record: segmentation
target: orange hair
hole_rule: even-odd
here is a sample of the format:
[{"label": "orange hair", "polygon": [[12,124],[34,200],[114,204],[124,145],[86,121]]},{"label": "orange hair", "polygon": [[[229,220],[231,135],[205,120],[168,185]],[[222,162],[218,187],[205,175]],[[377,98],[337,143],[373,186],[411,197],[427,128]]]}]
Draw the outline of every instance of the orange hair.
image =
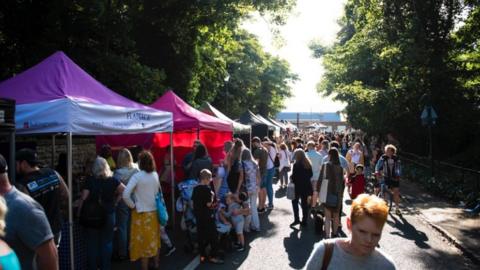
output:
[{"label": "orange hair", "polygon": [[388,207],[384,200],[381,199],[374,195],[361,194],[352,202],[350,218],[351,219],[352,225],[366,217],[372,218],[375,222],[375,223],[381,227],[383,227],[388,217]]}]

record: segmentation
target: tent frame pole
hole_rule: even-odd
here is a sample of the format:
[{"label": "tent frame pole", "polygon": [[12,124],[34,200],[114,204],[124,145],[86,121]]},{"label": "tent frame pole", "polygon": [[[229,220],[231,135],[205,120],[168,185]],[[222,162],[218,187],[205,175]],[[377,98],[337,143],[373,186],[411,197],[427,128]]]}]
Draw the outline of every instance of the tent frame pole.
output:
[{"label": "tent frame pole", "polygon": [[51,157],[51,168],[55,168],[55,160],[56,144],[56,134],[52,134],[52,140]]},{"label": "tent frame pole", "polygon": [[10,150],[9,169],[8,167],[9,178],[12,184],[15,184],[16,180],[16,172],[15,168],[16,164],[15,157],[16,151],[15,131],[12,131],[10,134],[10,140],[9,144]]},{"label": "tent frame pole", "polygon": [[72,202],[73,198],[72,177],[72,166],[73,162],[72,155],[72,134],[70,131],[67,135],[67,174],[68,182],[69,190],[68,188],[69,196],[68,200],[69,214],[69,221],[68,225],[69,229],[70,263],[70,269],[75,270],[74,251],[73,227],[73,209]]},{"label": "tent frame pole", "polygon": [[250,127],[249,138],[249,147],[251,152],[252,150],[252,127]]},{"label": "tent frame pole", "polygon": [[172,227],[175,228],[175,195],[175,178],[174,173],[175,167],[174,158],[173,135],[173,131],[174,130],[170,131],[170,164],[171,170],[170,168],[171,190],[171,207]]}]

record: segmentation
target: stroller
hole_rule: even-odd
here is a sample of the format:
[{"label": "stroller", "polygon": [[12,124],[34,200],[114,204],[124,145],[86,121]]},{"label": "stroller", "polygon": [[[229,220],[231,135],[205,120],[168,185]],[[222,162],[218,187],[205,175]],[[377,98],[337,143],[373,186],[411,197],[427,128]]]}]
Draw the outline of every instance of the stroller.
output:
[{"label": "stroller", "polygon": [[323,235],[324,229],[324,209],[322,206],[318,205],[319,206],[313,207],[311,209],[311,214],[313,218],[314,222],[314,226],[316,234]]},{"label": "stroller", "polygon": [[187,240],[184,249],[186,253],[190,253],[194,251],[197,247],[197,230],[195,217],[193,211],[193,204],[192,199],[193,189],[198,185],[198,181],[195,179],[186,179],[178,184],[178,188],[180,193],[180,197],[176,200],[176,210],[182,213],[181,220],[181,229],[186,232]]}]

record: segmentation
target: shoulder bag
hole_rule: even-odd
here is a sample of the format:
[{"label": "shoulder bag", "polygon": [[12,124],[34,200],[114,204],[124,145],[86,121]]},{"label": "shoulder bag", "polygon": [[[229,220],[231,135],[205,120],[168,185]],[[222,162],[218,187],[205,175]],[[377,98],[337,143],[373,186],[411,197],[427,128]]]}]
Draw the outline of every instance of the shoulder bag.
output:
[{"label": "shoulder bag", "polygon": [[157,209],[158,219],[161,226],[165,226],[167,224],[169,216],[168,215],[168,214],[161,189],[160,189],[156,196],[155,197],[156,207]]},{"label": "shoulder bag", "polygon": [[325,241],[325,249],[322,263],[322,267],[321,270],[327,270],[328,267],[330,263],[332,256],[333,256],[334,246],[335,243],[330,241]]}]

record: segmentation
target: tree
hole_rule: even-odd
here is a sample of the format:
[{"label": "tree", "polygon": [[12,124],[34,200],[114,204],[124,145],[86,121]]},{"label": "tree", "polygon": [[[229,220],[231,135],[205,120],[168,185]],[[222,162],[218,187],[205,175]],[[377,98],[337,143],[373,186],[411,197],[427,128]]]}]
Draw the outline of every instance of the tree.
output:
[{"label": "tree", "polygon": [[[205,1],[169,0],[158,1],[154,0],[103,0],[33,1],[7,0],[0,2],[0,79],[5,79],[24,70],[58,50],[63,50],[84,69],[107,86],[125,96],[144,103],[151,103],[167,89],[171,88],[191,105],[199,105],[203,100],[212,101],[224,92],[224,79],[232,63],[233,56],[240,47],[242,41],[238,39],[239,23],[253,11],[257,11],[269,17],[272,22],[282,24],[296,1],[289,0],[254,1],[250,0],[213,0]],[[230,104],[235,107],[245,106],[244,100],[232,99]],[[282,94],[283,90],[273,89],[271,95]],[[262,60],[258,69],[262,71],[265,67]],[[278,105],[277,97],[272,96],[272,102]],[[261,91],[260,86],[249,91]],[[238,57],[235,61],[243,63]]]},{"label": "tree", "polygon": [[[453,47],[452,33],[461,10],[461,1],[366,0],[349,0],[345,7],[345,14],[341,21],[342,28],[338,34],[336,43],[326,50],[314,44],[310,47],[316,52],[321,52],[318,56],[323,57],[323,64],[326,70],[322,79],[318,86],[318,90],[326,95],[334,94],[337,99],[347,103],[346,112],[350,123],[356,128],[363,129],[371,134],[395,134],[402,143],[402,149],[422,154],[426,154],[426,129],[422,127],[419,117],[423,108],[421,97],[427,94],[439,116],[438,126],[434,128],[438,155],[449,156],[464,149],[468,140],[457,140],[457,138],[473,135],[470,124],[477,122],[472,117],[476,109],[465,88],[458,82],[458,70],[453,63],[451,54]],[[440,148],[440,142],[450,142]]]}]

